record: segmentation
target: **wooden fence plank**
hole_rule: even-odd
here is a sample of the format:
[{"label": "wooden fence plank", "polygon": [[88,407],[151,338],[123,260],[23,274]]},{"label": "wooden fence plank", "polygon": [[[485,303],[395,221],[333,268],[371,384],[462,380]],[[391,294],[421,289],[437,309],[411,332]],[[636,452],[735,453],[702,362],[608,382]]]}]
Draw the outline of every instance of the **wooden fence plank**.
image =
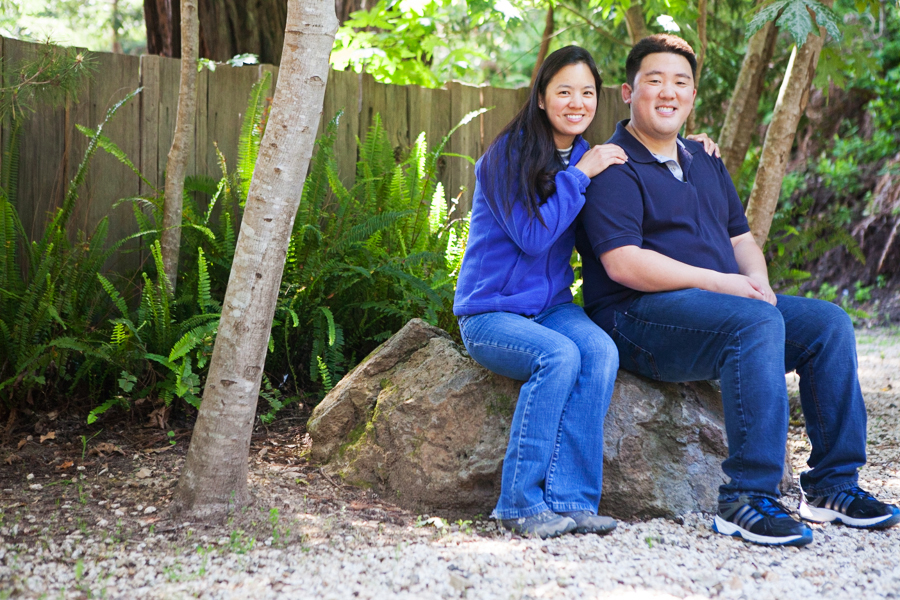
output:
[{"label": "wooden fence plank", "polygon": [[[475,183],[474,165],[467,160],[457,157],[448,157],[448,195],[452,198],[457,198],[457,215],[466,215],[471,208],[472,196]],[[480,88],[454,82],[447,85],[451,98],[450,107],[451,125],[455,126],[469,113],[481,108],[481,92]],[[483,152],[479,120],[475,119],[459,128],[450,139],[448,144],[449,152],[477,159]]]},{"label": "wooden fence plank", "polygon": [[[130,205],[123,204],[113,209],[113,204],[120,199],[133,196],[139,188],[140,179],[133,171],[102,149],[98,149],[90,162],[85,184],[80,191],[73,221],[79,229],[91,233],[104,216],[109,218],[109,230],[108,245],[137,230]],[[89,115],[86,122],[74,121],[93,129],[103,122],[109,109],[140,86],[140,61],[138,57],[97,52],[94,56],[98,71],[104,76],[93,78],[90,86]],[[140,139],[134,133],[140,131],[140,103],[136,98],[121,106],[104,128],[103,134],[111,140],[132,160],[140,160]],[[136,270],[139,265],[139,240],[131,240],[105,268],[121,272]],[[73,134],[80,138],[80,143],[72,146],[85,145],[88,140],[78,131]]]},{"label": "wooden fence plank", "polygon": [[[160,72],[161,66],[161,58],[156,55],[142,55],[140,59],[140,72],[142,91],[139,97],[141,115],[140,136],[140,161],[138,165],[143,175],[157,190],[161,190],[164,182],[160,179],[158,134],[159,126],[159,114],[161,90]],[[141,181],[140,194],[144,195],[152,193],[153,189]]]},{"label": "wooden fence plank", "polygon": [[615,131],[617,122],[628,117],[630,113],[629,107],[622,101],[620,87],[604,86],[598,96],[598,105],[594,120],[584,135],[585,139],[593,145],[604,143]]},{"label": "wooden fence plank", "polygon": [[362,96],[362,113],[360,119],[360,140],[365,140],[365,135],[372,123],[376,114],[380,115],[387,137],[395,151],[395,155],[408,149],[410,142],[409,133],[407,88],[403,86],[395,86],[376,82],[370,75],[363,75]]},{"label": "wooden fence plank", "polygon": [[[424,131],[429,152],[435,151],[443,138],[451,128],[450,116],[450,91],[445,89],[432,89],[410,86],[408,90],[408,104],[409,138],[413,143],[420,133]],[[450,198],[448,193],[449,179],[448,158],[442,158],[438,160],[437,178],[443,185],[445,197]]]},{"label": "wooden fence plank", "polygon": [[[218,65],[214,72],[209,73],[209,89],[207,111],[207,137],[203,140],[198,140],[198,155],[201,159],[198,169],[217,178],[220,172],[217,162],[214,143],[218,145],[219,150],[225,158],[229,171],[234,171],[237,164],[237,153],[241,124],[247,109],[252,86],[258,79],[260,73],[258,68],[248,67],[232,67],[228,65]],[[267,96],[272,94],[274,88],[270,88]]]},{"label": "wooden fence plank", "polygon": [[323,111],[319,126],[320,135],[325,127],[339,112],[343,111],[339,122],[334,146],[335,158],[338,168],[339,178],[346,187],[352,187],[355,179],[357,156],[357,138],[360,134],[360,111],[359,107],[360,75],[350,70],[342,71],[332,70],[329,74],[323,106]]},{"label": "wooden fence plank", "polygon": [[[17,203],[20,219],[27,235],[33,240],[42,235],[49,216],[61,205],[66,184],[66,145],[65,108],[51,108],[39,105],[34,113],[26,116],[19,134],[19,173]],[[40,45],[7,38],[4,46],[4,58],[8,68],[15,72],[22,63],[37,57]]]},{"label": "wooden fence plank", "polygon": [[482,152],[486,150],[501,131],[512,119],[524,105],[524,101],[521,99],[522,95],[518,89],[507,89],[482,87],[482,106],[486,108],[494,107],[481,116],[481,136]]}]

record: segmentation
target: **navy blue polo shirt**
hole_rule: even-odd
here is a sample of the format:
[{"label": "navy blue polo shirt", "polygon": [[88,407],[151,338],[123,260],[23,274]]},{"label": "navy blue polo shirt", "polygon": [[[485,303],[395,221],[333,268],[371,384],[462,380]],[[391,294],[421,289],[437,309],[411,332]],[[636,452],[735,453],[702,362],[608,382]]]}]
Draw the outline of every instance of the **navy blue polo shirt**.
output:
[{"label": "navy blue polo shirt", "polygon": [[644,293],[623,286],[609,278],[597,257],[615,248],[632,245],[651,250],[687,264],[724,273],[739,273],[730,238],[750,231],[740,200],[721,159],[708,156],[700,143],[678,138],[684,143],[678,145],[679,161],[684,174],[684,182],[680,181],[635,138],[624,128],[628,120],[618,123],[616,133],[605,143],[616,144],[624,149],[629,159],[625,165],[612,165],[594,178],[585,193],[586,202],[577,221],[576,246],[582,258],[583,291],[585,310],[595,322],[608,331],[613,330],[615,310],[625,312],[632,301]]}]

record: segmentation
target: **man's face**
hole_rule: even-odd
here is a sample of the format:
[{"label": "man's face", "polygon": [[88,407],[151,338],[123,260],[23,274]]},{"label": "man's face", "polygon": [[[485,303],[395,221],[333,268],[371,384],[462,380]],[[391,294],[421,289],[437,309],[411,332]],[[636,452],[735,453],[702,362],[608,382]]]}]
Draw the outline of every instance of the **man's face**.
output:
[{"label": "man's face", "polygon": [[626,83],[622,87],[623,100],[631,106],[631,126],[641,134],[662,141],[671,141],[676,137],[691,112],[696,91],[689,62],[684,56],[668,52],[650,54],[644,57],[635,78],[633,87]]}]

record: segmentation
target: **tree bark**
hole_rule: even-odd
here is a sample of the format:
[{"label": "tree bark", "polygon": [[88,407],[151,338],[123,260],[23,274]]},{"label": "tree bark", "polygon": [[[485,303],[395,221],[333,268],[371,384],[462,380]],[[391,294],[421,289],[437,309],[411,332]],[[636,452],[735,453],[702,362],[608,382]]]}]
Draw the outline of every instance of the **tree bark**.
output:
[{"label": "tree bark", "polygon": [[[249,3],[242,0],[197,0],[199,20],[199,53],[201,57],[223,62],[239,54],[252,53],[259,57],[260,62],[279,65],[284,38],[287,6],[287,0],[255,0]],[[177,58],[181,56],[180,29],[176,26],[179,22],[178,0],[143,0],[147,33],[148,53]],[[358,0],[348,0],[346,4],[347,10],[357,10]]]},{"label": "tree bark", "polygon": [[[707,0],[699,0],[698,5],[698,14],[697,29],[700,46],[697,56],[697,64],[695,78],[695,87],[699,87],[703,66],[708,45],[707,34],[707,8],[708,4]],[[693,134],[696,128],[696,108],[694,108],[689,116],[686,126],[685,135],[689,135]]]},{"label": "tree bark", "polygon": [[719,143],[722,159],[733,180],[736,180],[751,142],[757,119],[758,107],[765,82],[765,75],[774,52],[778,29],[773,22],[769,22],[750,38],[719,138]]},{"label": "tree bark", "polygon": [[182,46],[181,73],[179,97],[174,136],[167,158],[164,205],[163,210],[163,230],[160,241],[165,274],[172,291],[176,289],[180,248],[184,181],[189,154],[193,147],[197,96],[198,34],[199,25],[196,0],[181,0],[181,28]]},{"label": "tree bark", "polygon": [[329,57],[338,25],[332,0],[289,0],[282,66],[272,108],[252,178],[203,399],[182,474],[174,493],[172,513],[187,513],[198,518],[217,518],[248,501],[247,479],[249,446],[270,332],[290,238],[321,114],[329,68]]},{"label": "tree bark", "polygon": [[631,38],[632,46],[639,41],[650,34],[645,21],[643,10],[642,3],[636,0],[633,0],[630,7],[625,13],[625,18],[627,30]]},{"label": "tree bark", "polygon": [[[754,239],[761,248],[765,245],[776,208],[786,167],[799,122],[808,101],[810,87],[824,42],[825,32],[821,27],[818,36],[810,33],[801,49],[794,48],[776,103],[772,120],[767,132],[752,192],[748,201],[747,216]],[[823,0],[823,4],[831,7],[834,0]]]},{"label": "tree bark", "polygon": [[181,56],[181,50],[180,7],[179,0],[144,0],[144,13],[147,36],[147,53],[152,54],[177,58]]},{"label": "tree bark", "polygon": [[262,63],[278,65],[281,59],[287,13],[287,0],[256,0],[252,2],[246,2],[242,0],[199,0],[200,28],[200,56],[222,62],[226,61],[236,55],[248,53],[257,55]]},{"label": "tree bark", "polygon": [[548,52],[550,41],[554,33],[554,6],[550,4],[546,14],[545,27],[535,65],[531,76],[530,87],[533,87],[539,70]]}]

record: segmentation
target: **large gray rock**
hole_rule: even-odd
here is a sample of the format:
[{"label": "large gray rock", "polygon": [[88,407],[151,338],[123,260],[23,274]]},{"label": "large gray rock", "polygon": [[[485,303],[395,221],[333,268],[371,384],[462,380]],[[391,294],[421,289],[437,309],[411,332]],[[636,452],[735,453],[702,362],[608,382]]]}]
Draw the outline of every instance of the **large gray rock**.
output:
[{"label": "large gray rock", "polygon": [[[496,502],[511,417],[521,383],[493,374],[476,363],[443,331],[415,318],[344,378],[315,409],[307,427],[312,439],[311,457],[348,483],[372,488],[411,510],[460,514],[489,513]],[[652,382],[620,370],[605,428],[604,459],[604,488],[600,512],[622,518],[662,516],[671,517],[697,510],[714,511],[718,488],[724,479],[720,466],[727,453],[719,392],[709,383],[676,384]]]}]

